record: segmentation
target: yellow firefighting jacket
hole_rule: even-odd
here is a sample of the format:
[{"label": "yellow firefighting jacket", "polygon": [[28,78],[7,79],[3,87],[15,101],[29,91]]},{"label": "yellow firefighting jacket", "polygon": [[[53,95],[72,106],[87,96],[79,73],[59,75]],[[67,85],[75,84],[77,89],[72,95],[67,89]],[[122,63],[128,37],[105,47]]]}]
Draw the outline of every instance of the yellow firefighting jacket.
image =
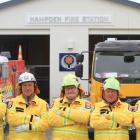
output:
[{"label": "yellow firefighting jacket", "polygon": [[102,101],[98,103],[95,103],[95,106],[93,112],[91,113],[90,124],[91,127],[94,128],[95,131],[94,136],[94,140],[129,140],[128,130],[128,126],[131,125],[133,116],[132,112],[128,110],[128,104],[123,102],[119,101],[112,107],[111,107],[103,101]]},{"label": "yellow firefighting jacket", "polygon": [[65,97],[63,98],[59,98],[54,101],[54,105],[53,106],[49,111],[48,118],[49,116],[49,124],[52,128],[52,135],[51,140],[67,140],[65,139],[74,140],[88,140],[88,135],[87,124],[89,121],[90,112],[91,108],[91,104],[87,101],[79,98],[79,97],[72,103],[70,105]]},{"label": "yellow firefighting jacket", "polygon": [[134,124],[136,128],[136,132],[137,130],[136,135],[136,140],[139,140],[140,136],[140,99],[136,104],[135,106],[136,110],[135,108],[136,112],[134,112]]},{"label": "yellow firefighting jacket", "polygon": [[[48,116],[47,118],[48,110],[48,105],[45,101],[41,99],[36,95],[35,96],[31,102],[27,105],[22,95],[20,95],[15,98],[11,99],[12,100],[8,103],[7,116],[7,120],[9,124],[10,130],[9,137],[8,135],[8,140],[12,140],[14,134],[14,140],[16,140],[16,136],[18,140],[19,139],[22,139],[20,140],[27,138],[25,139],[30,138],[30,140],[34,140],[36,136],[36,140],[40,139],[38,138],[45,140],[46,138],[44,137],[42,132],[48,129]],[[17,126],[22,125],[22,124],[26,124],[29,126],[29,130],[26,132],[18,132],[20,133],[15,132],[14,128]],[[37,115],[40,119],[37,121],[34,119]]]},{"label": "yellow firefighting jacket", "polygon": [[2,125],[3,121],[3,117],[5,116],[6,110],[6,104],[2,102],[2,96],[0,94],[0,127]]},{"label": "yellow firefighting jacket", "polygon": [[2,95],[0,95],[0,140],[3,140],[4,138],[4,137],[3,133],[4,135],[3,130],[3,119],[5,115],[6,111],[6,104],[2,102]]}]

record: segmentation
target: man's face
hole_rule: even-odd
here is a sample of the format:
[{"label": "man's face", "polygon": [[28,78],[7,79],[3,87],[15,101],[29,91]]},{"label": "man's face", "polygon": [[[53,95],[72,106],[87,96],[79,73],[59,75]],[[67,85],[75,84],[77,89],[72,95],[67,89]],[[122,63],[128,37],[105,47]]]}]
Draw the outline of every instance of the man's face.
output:
[{"label": "man's face", "polygon": [[103,94],[103,98],[104,98],[106,102],[111,103],[115,102],[116,100],[117,102],[118,96],[118,91],[116,90],[110,89],[106,89]]},{"label": "man's face", "polygon": [[34,94],[34,82],[24,82],[26,83],[22,83],[21,87],[22,85],[22,92],[24,97],[28,97]]},{"label": "man's face", "polygon": [[78,95],[78,89],[74,86],[69,86],[64,88],[66,98],[69,100],[75,100]]}]

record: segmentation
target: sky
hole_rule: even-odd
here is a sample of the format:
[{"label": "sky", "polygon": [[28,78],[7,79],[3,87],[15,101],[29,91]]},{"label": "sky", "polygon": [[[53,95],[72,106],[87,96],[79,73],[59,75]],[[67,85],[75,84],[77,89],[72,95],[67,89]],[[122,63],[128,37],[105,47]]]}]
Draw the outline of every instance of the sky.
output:
[{"label": "sky", "polygon": [[140,0],[131,0],[129,1],[133,1],[139,3],[140,3]]},{"label": "sky", "polygon": [[6,2],[7,1],[11,1],[9,0],[0,0],[0,3]]},{"label": "sky", "polygon": [[[10,0],[0,0],[0,4],[1,3],[8,1],[12,1]],[[140,3],[140,0],[129,0],[132,1]]]}]

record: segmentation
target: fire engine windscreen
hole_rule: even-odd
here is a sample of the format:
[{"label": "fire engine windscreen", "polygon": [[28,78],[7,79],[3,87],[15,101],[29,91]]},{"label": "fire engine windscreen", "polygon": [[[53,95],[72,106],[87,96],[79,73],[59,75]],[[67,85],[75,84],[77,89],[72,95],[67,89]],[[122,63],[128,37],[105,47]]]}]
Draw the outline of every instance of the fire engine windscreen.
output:
[{"label": "fire engine windscreen", "polygon": [[[105,78],[114,76],[115,77],[119,77],[123,79],[125,84],[125,79],[134,79],[139,78],[140,80],[140,52],[126,53],[128,52],[97,52],[95,58],[95,62],[93,72],[95,79],[100,80],[104,79]],[[131,82],[130,80],[129,82]]]}]

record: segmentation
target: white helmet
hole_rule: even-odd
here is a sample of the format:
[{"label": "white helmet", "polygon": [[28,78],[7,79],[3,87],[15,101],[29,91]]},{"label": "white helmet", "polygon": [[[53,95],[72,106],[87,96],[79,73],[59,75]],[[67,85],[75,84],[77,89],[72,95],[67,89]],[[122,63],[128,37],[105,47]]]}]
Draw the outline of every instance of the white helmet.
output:
[{"label": "white helmet", "polygon": [[34,82],[36,83],[36,80],[33,74],[28,72],[26,72],[22,73],[19,77],[18,82],[20,84],[26,82],[31,82],[29,81]]},{"label": "white helmet", "polygon": [[0,64],[4,63],[9,61],[7,57],[3,56],[0,55]]}]

